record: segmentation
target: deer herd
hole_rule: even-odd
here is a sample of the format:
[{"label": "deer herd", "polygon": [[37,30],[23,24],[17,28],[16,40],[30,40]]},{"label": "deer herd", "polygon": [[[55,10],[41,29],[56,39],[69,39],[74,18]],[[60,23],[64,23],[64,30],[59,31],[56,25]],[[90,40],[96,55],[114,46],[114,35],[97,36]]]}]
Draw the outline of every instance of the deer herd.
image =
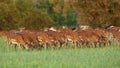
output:
[{"label": "deer herd", "polygon": [[83,28],[85,27],[79,28],[67,28],[63,27],[63,28],[56,29],[52,27],[51,28],[47,28],[41,31],[29,30],[24,29],[20,30],[1,31],[0,32],[0,37],[1,37],[7,41],[7,47],[9,47],[14,46],[15,48],[28,50],[29,49],[39,49],[43,48],[47,49],[49,47],[54,49],[55,48],[67,47],[68,46],[72,48],[76,48],[79,47],[83,48],[84,47],[94,47],[92,48],[98,47],[107,46],[111,45],[112,42],[116,41],[120,42],[120,27],[110,26],[112,27],[106,28],[108,29],[96,28],[95,29],[89,28]]}]

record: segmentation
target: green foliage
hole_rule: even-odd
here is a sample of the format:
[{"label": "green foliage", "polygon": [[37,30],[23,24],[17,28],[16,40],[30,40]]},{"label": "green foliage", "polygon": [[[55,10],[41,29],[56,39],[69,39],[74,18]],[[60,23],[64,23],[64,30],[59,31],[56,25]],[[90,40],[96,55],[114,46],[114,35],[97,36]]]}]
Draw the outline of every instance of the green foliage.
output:
[{"label": "green foliage", "polygon": [[[46,13],[41,10],[36,8],[38,4],[36,4],[37,2],[34,3],[32,0],[28,1],[30,0],[27,1],[27,0],[26,1],[22,0],[18,0],[16,3],[16,4],[18,8],[20,12],[21,10],[21,16],[23,19],[24,23],[22,23],[22,27],[23,26],[29,29],[34,29],[39,30],[44,27],[48,27],[52,25],[53,23],[52,19],[46,14],[44,14]],[[45,8],[44,6],[43,8]]]},{"label": "green foliage", "polygon": [[48,27],[52,25],[53,23],[52,19],[48,16],[49,15],[43,12],[39,9],[38,10],[35,6],[34,8],[33,0],[18,0],[14,1],[10,0],[12,1],[8,3],[9,2],[4,1],[0,2],[0,29],[3,30],[17,29],[21,27],[25,27],[29,29],[34,29],[38,30],[44,27]]},{"label": "green foliage", "polygon": [[67,16],[65,18],[65,25],[67,25],[71,27],[73,26],[77,26],[78,25],[77,22],[77,18],[76,13],[71,10],[68,10],[67,12]]},{"label": "green foliage", "polygon": [[37,7],[39,9],[40,9],[45,12],[50,13],[51,10],[52,12],[52,8],[53,6],[54,5],[50,4],[49,0],[38,0],[37,4],[34,6]]},{"label": "green foliage", "polygon": [[76,16],[74,12],[71,10],[67,10],[66,16],[63,15],[63,11],[60,12],[62,13],[55,13],[50,15],[55,22],[55,25],[59,27],[64,26],[65,25],[69,27],[76,26],[77,24]]},{"label": "green foliage", "polygon": [[[62,25],[70,26],[68,27],[72,26],[76,26],[77,24],[76,16],[74,12],[72,11],[74,10],[70,10],[66,9],[67,11],[66,16],[62,15],[65,13],[63,13],[64,9],[63,11],[64,5],[64,0],[56,1],[54,2],[56,3],[51,3],[50,1],[52,0],[43,0],[45,1],[41,0],[38,0],[38,2],[36,6],[39,10],[40,9],[48,14],[49,14],[50,18],[51,17],[54,22],[54,26],[59,27],[64,26]],[[53,8],[57,6],[55,5],[58,5],[59,3],[59,7],[62,9],[58,12],[60,13],[56,12],[55,11]]]},{"label": "green foliage", "polygon": [[[53,22],[51,18],[45,13],[42,12],[38,9],[32,9],[31,11],[25,20],[26,23],[24,23],[24,26],[29,29],[37,29],[35,30],[41,29],[45,27],[49,27],[52,26]],[[28,27],[28,25],[29,25],[29,26]]]},{"label": "green foliage", "polygon": [[1,29],[6,30],[18,28],[17,22],[18,23],[22,22],[21,21],[21,18],[19,14],[20,14],[20,13],[15,6],[15,4],[11,3],[9,4],[5,3],[1,2],[3,3],[0,3],[0,19]]}]

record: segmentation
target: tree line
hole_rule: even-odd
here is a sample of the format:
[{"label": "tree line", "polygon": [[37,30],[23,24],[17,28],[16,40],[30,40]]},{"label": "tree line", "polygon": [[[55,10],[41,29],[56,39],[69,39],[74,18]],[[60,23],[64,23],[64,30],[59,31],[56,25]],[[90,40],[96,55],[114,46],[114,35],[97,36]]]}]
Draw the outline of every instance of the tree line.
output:
[{"label": "tree line", "polygon": [[45,27],[56,26],[56,27],[60,27],[64,25],[69,26],[67,27],[72,27],[80,25],[89,25],[93,27],[93,28],[97,27],[101,27],[105,28],[110,26],[111,25],[120,26],[120,1],[118,0],[82,0],[0,0],[0,30],[4,30],[17,29],[21,27],[24,27],[28,29],[34,29],[39,30]]}]

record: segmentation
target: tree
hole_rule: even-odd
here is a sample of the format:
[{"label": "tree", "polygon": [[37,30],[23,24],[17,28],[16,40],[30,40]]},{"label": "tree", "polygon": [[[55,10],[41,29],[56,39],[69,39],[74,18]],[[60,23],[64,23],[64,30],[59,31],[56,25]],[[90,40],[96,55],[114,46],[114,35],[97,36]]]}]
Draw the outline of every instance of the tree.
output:
[{"label": "tree", "polygon": [[63,0],[43,0],[45,1],[41,0],[38,0],[37,8],[38,8],[49,14],[52,19],[53,19],[54,23],[55,26],[60,27],[64,25],[69,26],[75,26],[77,23],[76,19],[76,15],[74,11],[70,6],[69,3],[68,3]]},{"label": "tree", "polygon": [[98,1],[94,0],[76,0],[75,2],[71,2],[73,6],[74,7],[76,12],[77,12],[78,18],[78,23],[82,24],[86,23],[92,26],[93,27],[107,27],[111,25],[119,25],[120,21],[119,22],[120,18],[120,12],[119,14],[120,10],[120,0],[96,0]]},{"label": "tree", "polygon": [[3,30],[17,29],[21,27],[25,27],[29,29],[34,29],[38,30],[44,27],[47,27],[52,25],[53,23],[53,22],[49,15],[45,13],[39,9],[37,9],[34,5],[33,0],[14,0],[16,1],[10,0],[4,0],[0,2],[0,29]]},{"label": "tree", "polygon": [[28,29],[33,29],[40,30],[44,28],[44,27],[48,27],[53,26],[53,22],[51,18],[45,13],[42,12],[38,9],[32,9],[25,20],[24,26]]},{"label": "tree", "polygon": [[[41,3],[41,0],[34,0],[34,3],[33,0],[17,0],[16,3],[17,6],[19,11],[21,12],[21,16],[23,19],[23,20],[24,23],[20,24],[28,29],[34,29],[39,30],[43,28],[43,27],[47,27],[52,25],[53,23],[52,19],[48,16],[49,15],[42,10],[44,9],[48,10],[45,8],[48,7],[45,3]],[[42,9],[41,9],[37,9],[40,7],[41,8],[41,6],[43,6]]]},{"label": "tree", "polygon": [[15,4],[13,3],[8,3],[10,4],[3,2],[1,2],[0,5],[0,25],[2,25],[1,29],[5,29],[6,30],[18,28],[18,27],[17,23],[21,22],[21,18],[19,14],[20,14],[16,7],[15,8]]}]

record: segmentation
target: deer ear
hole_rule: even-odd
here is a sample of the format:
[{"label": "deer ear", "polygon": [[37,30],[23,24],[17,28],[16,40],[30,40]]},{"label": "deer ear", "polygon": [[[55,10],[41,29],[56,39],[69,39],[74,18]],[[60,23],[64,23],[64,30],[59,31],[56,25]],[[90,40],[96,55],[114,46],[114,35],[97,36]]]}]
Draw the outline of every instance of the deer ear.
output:
[{"label": "deer ear", "polygon": [[77,28],[72,28],[72,31],[75,31],[73,32],[77,31]]}]

